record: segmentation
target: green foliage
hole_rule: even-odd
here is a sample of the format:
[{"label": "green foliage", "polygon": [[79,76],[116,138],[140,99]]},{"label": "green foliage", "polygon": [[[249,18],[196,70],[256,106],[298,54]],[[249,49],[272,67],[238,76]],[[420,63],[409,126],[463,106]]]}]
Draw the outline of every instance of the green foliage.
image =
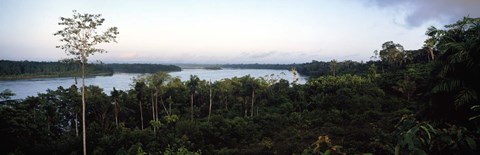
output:
[{"label": "green foliage", "polygon": [[452,154],[456,153],[467,154],[474,154],[477,150],[477,146],[473,136],[466,128],[462,127],[458,127],[454,125],[449,125],[444,128],[440,128],[436,127],[432,124],[427,122],[421,122],[417,121],[414,117],[406,115],[400,121],[396,126],[397,130],[395,132],[398,137],[398,141],[395,147],[395,154]]},{"label": "green foliage", "polygon": [[358,75],[366,75],[368,72],[368,68],[371,64],[372,62],[365,63],[361,62],[356,62],[349,60],[345,60],[347,61],[337,62],[335,60],[333,64],[333,62],[329,62],[313,61],[309,63],[306,63],[295,65],[295,67],[300,74],[306,76],[312,77],[314,78],[322,76],[331,75],[333,75],[333,71],[335,71],[335,75],[355,74]]},{"label": "green foliage", "polygon": [[475,111],[471,111],[470,107],[474,106],[479,104],[478,96],[480,91],[479,83],[480,73],[478,72],[480,69],[480,55],[478,51],[480,50],[480,38],[478,37],[480,34],[480,18],[475,18],[465,17],[465,18],[456,22],[456,23],[444,26],[447,29],[439,29],[432,27],[427,31],[427,35],[430,37],[427,41],[434,43],[434,48],[439,51],[439,56],[435,63],[435,68],[432,73],[438,77],[434,79],[436,82],[435,86],[432,90],[433,95],[433,101],[435,105],[440,105],[440,107],[431,107],[436,111],[443,113],[446,109],[441,108],[455,108],[454,115],[458,114],[456,117],[445,115],[449,120],[457,122],[467,122],[469,118],[475,115]]},{"label": "green foliage", "polygon": [[165,155],[201,155],[201,151],[197,151],[193,152],[194,151],[189,151],[188,149],[183,146],[180,147],[175,150],[174,149],[170,147],[170,144],[166,149],[164,153],[162,154]]},{"label": "green foliage", "polygon": [[379,56],[382,62],[385,62],[392,65],[401,65],[405,63],[406,59],[406,54],[404,49],[402,45],[393,42],[393,41],[389,41],[382,44],[382,50],[379,51]]},{"label": "green foliage", "polygon": [[[52,62],[45,62],[23,61],[18,61],[0,60],[0,79],[12,79],[25,78],[48,77],[76,76],[79,76],[80,70],[80,65],[72,63]],[[113,72],[113,70],[103,64],[90,64],[86,66],[89,68],[86,72],[86,75],[111,75]]]},{"label": "green foliage", "polygon": [[168,116],[164,116],[164,120],[165,120],[167,124],[173,123],[177,122],[180,118],[176,115],[170,115]]},{"label": "green foliage", "polygon": [[[0,79],[11,79],[26,78],[49,77],[80,76],[80,68],[79,64],[74,61],[45,62],[24,61],[20,61],[0,60]],[[149,64],[117,64],[119,63],[111,64],[96,63],[92,64],[87,65],[86,75],[110,75],[115,72],[134,73],[155,73],[161,71],[168,72],[177,71],[181,71],[180,67],[173,65]]]},{"label": "green foliage", "polygon": [[14,94],[10,89],[5,89],[1,92],[0,93],[0,99],[4,101],[8,100],[13,96],[15,96],[15,92]]},{"label": "green foliage", "polygon": [[159,121],[152,121],[154,120],[150,121],[150,125],[154,128],[159,128],[163,126],[163,124]]},{"label": "green foliage", "polygon": [[[87,86],[85,91],[88,104],[86,111],[88,134],[88,153],[99,154],[362,154],[479,154],[478,106],[478,85],[477,52],[470,50],[477,47],[477,27],[476,20],[468,18],[451,26],[447,26],[447,30],[429,29],[428,34],[432,36],[423,50],[404,50],[398,43],[386,42],[382,47],[381,60],[362,63],[348,61],[327,63],[314,61],[310,63],[294,66],[299,71],[314,76],[305,84],[292,84],[273,75],[260,78],[248,76],[229,78],[210,83],[193,75],[187,82],[171,77],[166,73],[158,73],[134,79],[131,90],[111,92],[108,96],[98,86]],[[2,133],[0,154],[74,154],[80,152],[81,139],[77,132],[80,127],[80,92],[76,86],[68,88],[60,87],[23,100],[0,103],[0,133]],[[149,123],[142,129],[142,119]],[[213,102],[210,117],[210,98]],[[336,76],[326,76],[334,71]]]},{"label": "green foliage", "polygon": [[61,37],[60,41],[65,42],[65,44],[56,47],[65,51],[68,55],[72,56],[74,60],[80,61],[82,63],[87,63],[87,57],[96,53],[103,53],[107,51],[94,47],[99,44],[104,43],[116,42],[116,38],[119,33],[117,27],[113,27],[109,28],[104,32],[100,34],[96,34],[96,29],[100,26],[102,26],[105,19],[99,14],[82,14],[75,11],[74,9],[72,18],[60,17],[61,22],[57,23],[60,25],[65,27],[57,32],[53,35],[57,35]]}]

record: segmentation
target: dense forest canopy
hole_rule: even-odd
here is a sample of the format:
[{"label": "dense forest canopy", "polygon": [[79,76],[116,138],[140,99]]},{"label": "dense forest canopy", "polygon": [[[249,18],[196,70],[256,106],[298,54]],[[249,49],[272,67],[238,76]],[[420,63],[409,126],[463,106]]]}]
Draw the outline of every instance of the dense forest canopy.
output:
[{"label": "dense forest canopy", "polygon": [[[22,61],[0,60],[0,79],[30,78],[33,77],[47,77],[70,76],[79,76],[80,72],[80,63],[64,62],[46,62],[26,61]],[[115,72],[132,73],[153,73],[161,71],[168,72],[177,71],[181,71],[180,67],[173,65],[151,64],[121,64],[115,63],[111,64],[97,63],[87,64],[86,71],[86,75],[110,75]]]},{"label": "dense forest canopy", "polygon": [[[406,50],[398,43],[386,41],[375,54],[375,60],[365,63],[347,61],[313,62],[296,66],[298,72],[307,73],[313,77],[305,84],[294,84],[282,79],[255,78],[250,76],[236,77],[213,82],[202,80],[193,74],[186,82],[162,72],[139,77],[133,80],[131,89],[124,91],[115,90],[106,95],[97,85],[86,87],[87,108],[88,154],[299,154],[479,154],[480,132],[479,128],[480,106],[478,96],[480,89],[480,18],[465,18],[442,29],[432,27],[427,30],[428,37],[423,48],[416,50]],[[4,101],[0,107],[0,133],[2,133],[0,154],[81,154],[81,140],[79,136],[79,116],[80,96],[78,87],[72,86],[68,88],[60,87],[21,101]]]},{"label": "dense forest canopy", "polygon": [[[73,63],[51,62],[22,61],[0,60],[0,77],[5,78],[12,77],[10,78],[33,77],[40,77],[44,76],[48,77],[57,76],[78,76],[79,74],[80,65]],[[89,75],[108,75],[114,73],[112,69],[101,64],[89,64],[86,73]]]}]

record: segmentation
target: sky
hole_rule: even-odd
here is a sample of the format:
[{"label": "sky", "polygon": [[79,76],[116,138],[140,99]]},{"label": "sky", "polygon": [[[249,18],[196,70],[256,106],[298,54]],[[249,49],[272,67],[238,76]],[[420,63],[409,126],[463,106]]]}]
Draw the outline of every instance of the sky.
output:
[{"label": "sky", "polygon": [[97,30],[101,32],[109,27],[117,26],[120,33],[117,39],[118,43],[99,45],[109,53],[93,55],[89,60],[93,61],[98,60],[109,63],[115,62],[130,63],[199,63],[204,64],[247,63],[279,63],[284,64],[309,62],[313,60],[321,61],[340,60],[369,61],[374,50],[378,50],[384,42],[391,41],[402,44],[407,49],[420,49],[426,37],[425,32],[430,25],[441,28],[460,19],[465,16],[480,17],[480,0],[312,0],[172,0],[168,1],[152,0],[123,1],[119,0],[61,0],[0,0],[0,59],[12,60],[55,61],[68,57],[65,52],[54,47],[62,44],[54,33],[63,28],[57,24],[61,17],[71,17],[73,9],[81,13],[100,14],[106,19],[103,26]]}]

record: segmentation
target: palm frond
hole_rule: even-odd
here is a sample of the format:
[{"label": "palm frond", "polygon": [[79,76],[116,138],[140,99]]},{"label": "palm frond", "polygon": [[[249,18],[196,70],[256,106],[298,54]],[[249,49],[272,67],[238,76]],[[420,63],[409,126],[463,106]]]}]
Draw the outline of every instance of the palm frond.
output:
[{"label": "palm frond", "polygon": [[458,94],[455,99],[455,103],[457,106],[464,105],[468,103],[475,102],[478,100],[476,91],[472,89],[468,88],[461,90]]},{"label": "palm frond", "polygon": [[432,93],[449,92],[460,90],[464,85],[464,82],[459,80],[450,80],[448,81],[443,81],[438,84],[433,88],[432,89]]}]

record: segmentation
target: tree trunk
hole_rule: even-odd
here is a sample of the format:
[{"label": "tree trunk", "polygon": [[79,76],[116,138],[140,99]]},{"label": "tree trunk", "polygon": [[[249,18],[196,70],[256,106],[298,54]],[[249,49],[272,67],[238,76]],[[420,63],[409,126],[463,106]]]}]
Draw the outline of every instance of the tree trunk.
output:
[{"label": "tree trunk", "polygon": [[115,116],[115,122],[117,129],[118,127],[118,109],[117,104],[118,104],[115,100],[114,104],[115,102],[114,106],[115,110],[114,108]]},{"label": "tree trunk", "polygon": [[[151,102],[152,106],[152,120],[155,121],[155,108],[154,103],[155,105],[154,98],[154,94],[152,94],[151,98],[152,104]],[[154,125],[153,128],[154,134],[156,134],[156,129]]]},{"label": "tree trunk", "polygon": [[[85,71],[84,62],[82,62],[82,126],[83,142],[83,147],[84,155],[86,155],[86,134],[85,117],[85,85],[84,78]],[[82,53],[82,59],[84,56],[82,51]]]},{"label": "tree trunk", "polygon": [[155,103],[154,99],[154,95],[153,93],[151,97],[152,111],[152,120],[156,121],[155,120],[155,109],[154,105]]},{"label": "tree trunk", "polygon": [[194,95],[195,94],[191,93],[191,120],[193,120],[194,114],[193,104],[194,100],[193,101],[194,97]]},{"label": "tree trunk", "polygon": [[253,117],[254,113],[254,103],[255,99],[254,101],[255,97],[255,90],[252,90],[252,94],[251,109],[251,117]]},{"label": "tree trunk", "polygon": [[144,127],[143,114],[142,104],[141,100],[139,106],[141,118],[141,128],[143,131]]},{"label": "tree trunk", "polygon": [[156,91],[155,95],[154,110],[154,119],[155,121],[158,120],[158,109],[157,111],[158,107],[158,94]]},{"label": "tree trunk", "polygon": [[75,125],[76,137],[80,136],[79,135],[78,124],[78,113],[75,113],[75,119],[74,123],[75,121]]},{"label": "tree trunk", "polygon": [[172,107],[171,106],[173,101],[172,100],[170,95],[169,98],[169,102],[170,100],[169,105],[169,114],[172,114]]},{"label": "tree trunk", "polygon": [[244,97],[243,109],[244,111],[244,117],[247,117],[247,97]]},{"label": "tree trunk", "polygon": [[432,61],[435,59],[435,54],[434,56],[433,49],[432,48],[428,48],[430,56]]},{"label": "tree trunk", "polygon": [[225,96],[225,107],[228,112],[228,96]]},{"label": "tree trunk", "polygon": [[[164,103],[164,101],[162,97],[161,98],[161,103],[164,109],[164,110],[169,117],[170,115]],[[158,119],[158,105],[157,107],[157,121]]]},{"label": "tree trunk", "polygon": [[209,95],[210,99],[209,100],[210,104],[209,102],[209,110],[208,121],[210,119],[212,107],[212,94],[211,83],[210,81]]}]

